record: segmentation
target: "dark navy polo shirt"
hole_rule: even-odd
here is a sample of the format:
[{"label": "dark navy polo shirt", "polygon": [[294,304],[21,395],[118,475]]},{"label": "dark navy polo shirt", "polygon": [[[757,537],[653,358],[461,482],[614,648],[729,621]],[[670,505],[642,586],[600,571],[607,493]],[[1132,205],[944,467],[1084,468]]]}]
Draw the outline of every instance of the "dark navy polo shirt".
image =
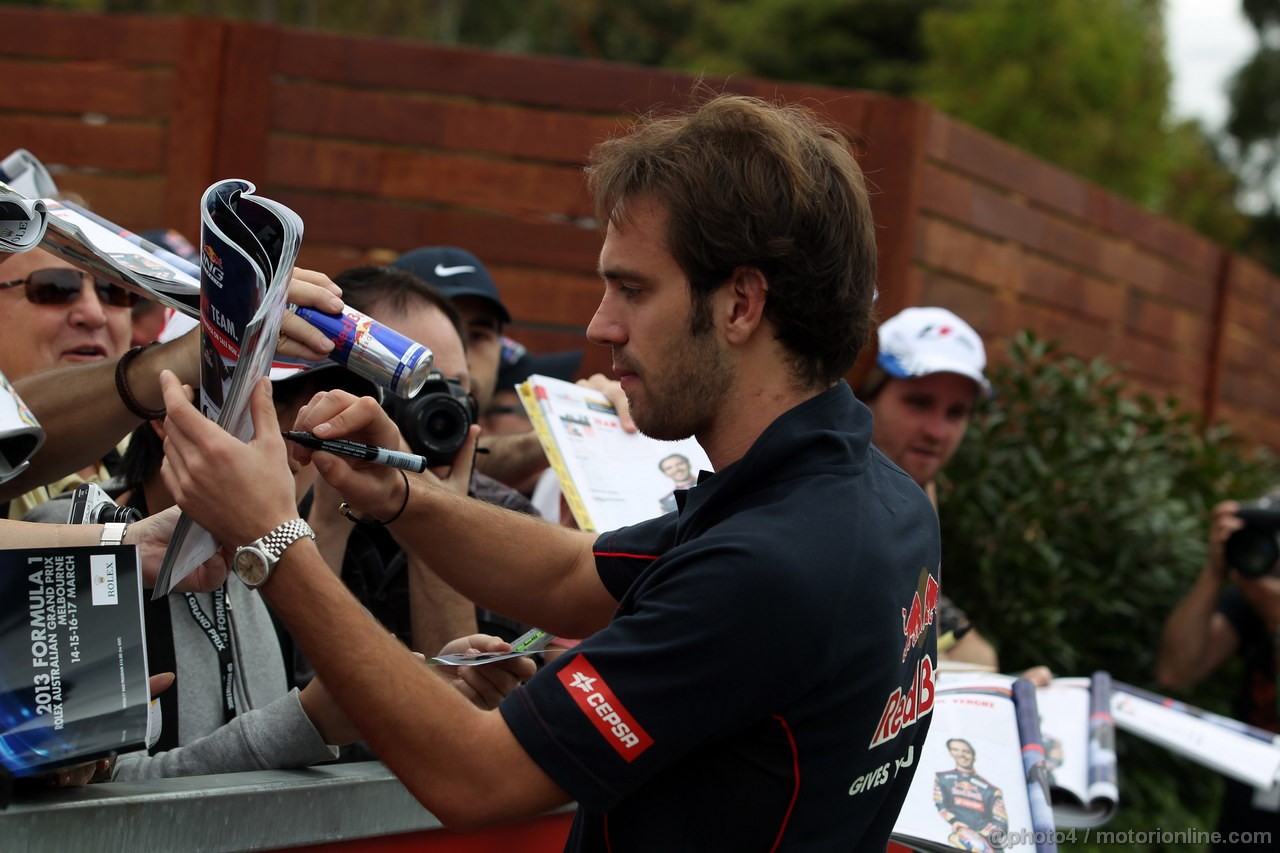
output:
[{"label": "dark navy polo shirt", "polygon": [[620,603],[611,623],[502,702],[501,712],[525,751],[580,804],[568,850],[883,850],[913,774],[933,703],[939,551],[936,516],[920,488],[870,444],[871,415],[843,382],[780,416],[738,461],[683,493],[680,511],[600,536],[595,546],[599,577]]}]

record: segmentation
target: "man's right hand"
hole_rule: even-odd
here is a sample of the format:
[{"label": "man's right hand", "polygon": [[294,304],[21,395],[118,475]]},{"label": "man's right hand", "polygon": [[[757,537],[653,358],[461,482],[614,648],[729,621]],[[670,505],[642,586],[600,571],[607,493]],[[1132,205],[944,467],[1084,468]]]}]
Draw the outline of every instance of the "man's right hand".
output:
[{"label": "man's right hand", "polygon": [[[319,329],[291,312],[287,312],[282,319],[280,337],[277,343],[277,355],[311,361],[316,361],[326,357],[334,350],[334,343]],[[290,304],[313,308],[322,312],[332,314],[340,313],[344,307],[341,297],[341,289],[322,273],[295,268],[290,281],[287,298]]]},{"label": "man's right hand", "polygon": [[1239,509],[1239,503],[1235,501],[1227,501],[1219,504],[1212,509],[1209,543],[1209,551],[1206,569],[1221,581],[1226,579],[1229,568],[1225,565],[1224,552],[1225,544],[1230,535],[1243,527],[1244,523],[1236,514]]},{"label": "man's right hand", "polygon": [[[165,553],[181,512],[178,507],[174,506],[130,524],[126,530],[125,543],[138,546],[144,588],[154,588]],[[214,590],[224,583],[228,573],[228,566],[221,554],[216,554],[180,581],[175,591],[189,592]]]},{"label": "man's right hand", "polygon": [[[327,483],[337,491],[352,509],[364,515],[382,519],[391,518],[399,512],[405,500],[400,471],[386,466],[337,456],[295,445],[292,449],[293,458],[303,464],[312,463]],[[299,413],[293,429],[314,432],[320,439],[346,438],[381,447],[406,449],[398,428],[375,399],[368,397],[358,397],[342,391],[319,392]],[[421,480],[442,485],[465,496],[467,492],[479,429],[473,425],[464,444],[456,454],[453,466],[446,470],[435,469],[418,476]]]}]

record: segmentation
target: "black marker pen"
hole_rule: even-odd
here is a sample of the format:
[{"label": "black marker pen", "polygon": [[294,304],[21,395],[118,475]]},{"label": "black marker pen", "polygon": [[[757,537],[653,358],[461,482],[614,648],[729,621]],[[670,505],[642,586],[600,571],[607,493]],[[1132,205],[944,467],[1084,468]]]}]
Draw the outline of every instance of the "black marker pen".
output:
[{"label": "black marker pen", "polygon": [[428,466],[427,459],[422,456],[370,445],[346,439],[337,439],[327,440],[319,438],[308,432],[284,431],[282,437],[308,448],[393,467],[417,473],[425,471]]}]

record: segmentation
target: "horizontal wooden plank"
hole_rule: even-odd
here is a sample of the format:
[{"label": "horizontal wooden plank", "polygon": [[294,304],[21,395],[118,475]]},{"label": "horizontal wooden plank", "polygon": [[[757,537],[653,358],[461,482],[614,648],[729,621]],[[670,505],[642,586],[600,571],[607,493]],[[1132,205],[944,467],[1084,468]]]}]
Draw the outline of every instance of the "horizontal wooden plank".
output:
[{"label": "horizontal wooden plank", "polygon": [[1079,220],[1088,221],[1092,227],[1121,236],[1194,272],[1210,276],[1217,267],[1216,249],[1212,241],[1188,228],[1158,216],[1078,176],[1050,164],[955,119],[939,114],[932,123],[928,143],[929,156],[943,166],[970,175],[993,186],[1025,198],[1036,206]]},{"label": "horizontal wooden plank", "polygon": [[1127,303],[1126,292],[1122,285],[1086,274],[1078,268],[1030,253],[1025,259],[1025,268],[1020,291],[1039,301],[1086,317],[1101,324],[1121,321]]},{"label": "horizontal wooden plank", "polygon": [[599,304],[603,290],[600,281],[589,271],[551,270],[494,264],[487,264],[507,308],[515,320],[527,323],[571,326],[585,330]]},{"label": "horizontal wooden plank", "polygon": [[172,65],[180,61],[183,18],[163,16],[103,15],[74,12],[6,8],[0,8],[0,56],[29,56],[50,59],[118,59],[141,64]]},{"label": "horizontal wooden plank", "polygon": [[408,149],[276,135],[269,141],[266,180],[274,184],[304,189],[374,194],[385,198],[432,202],[507,213],[549,215],[573,219],[591,215],[592,209],[580,169],[454,154],[436,154]]},{"label": "horizontal wooden plank", "polygon": [[[135,232],[167,226],[164,220],[164,182],[160,176],[127,176],[77,172],[59,175],[57,180],[61,192],[78,194],[93,211],[122,227]],[[191,203],[198,206],[198,198]]]},{"label": "horizontal wooden plank", "polygon": [[1008,242],[992,240],[976,232],[936,218],[928,218],[920,223],[917,260],[928,267],[978,281],[1005,290],[1019,290],[1022,271],[1021,253],[1022,248]]},{"label": "horizontal wooden plank", "polygon": [[0,114],[0,150],[7,152],[20,147],[30,151],[53,171],[60,167],[101,169],[140,172],[163,172],[165,168],[166,129],[165,125],[115,122],[101,123],[61,117],[24,115],[12,116]]},{"label": "horizontal wooden plank", "polygon": [[304,218],[307,239],[369,251],[379,249],[396,254],[425,245],[454,245],[466,248],[488,263],[504,263],[578,271],[594,269],[602,238],[597,230],[568,224],[526,221],[459,210],[447,210],[365,199],[342,199],[333,194],[308,193],[266,186],[261,191],[293,209]]},{"label": "horizontal wooden plank", "polygon": [[279,73],[287,76],[324,81],[341,81],[361,86],[421,90],[426,80],[435,92],[576,111],[623,112],[646,112],[657,107],[679,108],[686,104],[697,80],[703,79],[717,89],[794,102],[807,101],[818,105],[836,102],[846,104],[853,99],[882,100],[888,96],[740,77],[728,78],[703,77],[647,67],[557,57],[513,54],[475,48],[453,47],[391,39],[346,37],[308,31],[279,29]]},{"label": "horizontal wooden plank", "polygon": [[600,116],[468,101],[426,92],[379,92],[282,79],[273,89],[272,121],[274,130],[318,137],[332,137],[453,151],[481,152],[523,160],[582,165],[592,145],[619,133],[627,124],[626,116]]},{"label": "horizontal wooden plank", "polygon": [[173,76],[170,71],[125,68],[107,61],[83,61],[60,63],[16,61],[0,59],[0,79],[22,81],[21,85],[0,86],[0,109],[22,110],[37,113],[87,113],[119,118],[162,120],[167,117],[172,106]]}]

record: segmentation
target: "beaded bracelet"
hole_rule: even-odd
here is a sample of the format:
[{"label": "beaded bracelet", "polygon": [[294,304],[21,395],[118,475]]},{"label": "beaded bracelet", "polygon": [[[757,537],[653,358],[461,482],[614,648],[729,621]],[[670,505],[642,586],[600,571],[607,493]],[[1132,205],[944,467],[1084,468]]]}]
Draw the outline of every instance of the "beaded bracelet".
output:
[{"label": "beaded bracelet", "polygon": [[127,381],[127,373],[128,365],[143,351],[156,345],[156,341],[150,344],[136,346],[125,352],[118,361],[115,370],[115,383],[118,394],[123,404],[129,412],[145,421],[160,419],[165,417],[167,411],[163,408],[155,410],[144,408],[130,390]]},{"label": "beaded bracelet", "polygon": [[398,519],[406,509],[409,499],[410,488],[407,479],[407,475],[403,469],[397,469],[401,473],[405,488],[405,496],[399,509],[388,519],[384,521],[371,518],[360,518],[346,501],[342,502],[339,507],[339,513],[353,523],[370,526],[378,527],[390,524]]}]

